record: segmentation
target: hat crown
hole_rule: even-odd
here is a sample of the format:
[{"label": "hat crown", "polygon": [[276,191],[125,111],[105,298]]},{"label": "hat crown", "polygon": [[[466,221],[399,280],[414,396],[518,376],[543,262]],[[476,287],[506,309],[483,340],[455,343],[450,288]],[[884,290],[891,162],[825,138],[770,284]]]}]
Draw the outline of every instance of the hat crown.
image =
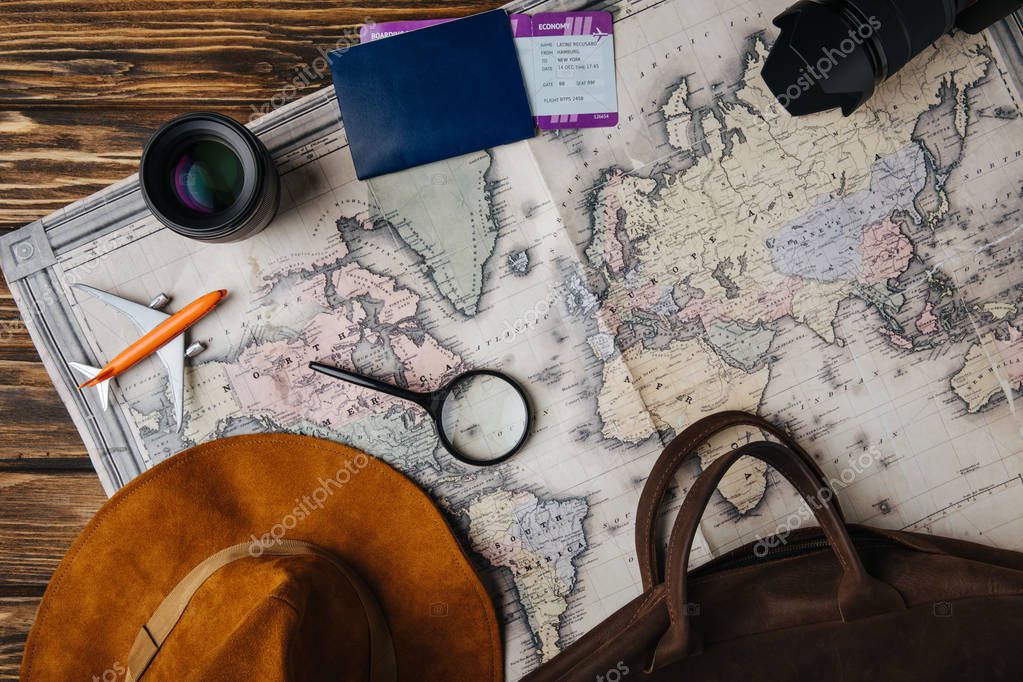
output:
[{"label": "hat crown", "polygon": [[156,608],[153,616],[140,632],[130,655],[128,680],[234,679],[299,680],[327,679],[357,682],[394,679],[393,648],[380,607],[366,585],[347,564],[312,544],[290,540],[254,553],[252,544],[240,544],[217,553],[193,569]]}]

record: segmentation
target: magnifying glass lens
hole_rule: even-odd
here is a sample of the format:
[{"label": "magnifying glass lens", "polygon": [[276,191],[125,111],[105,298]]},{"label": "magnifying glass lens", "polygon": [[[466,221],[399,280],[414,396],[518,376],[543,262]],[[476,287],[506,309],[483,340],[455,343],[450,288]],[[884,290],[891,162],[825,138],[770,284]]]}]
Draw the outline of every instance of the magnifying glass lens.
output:
[{"label": "magnifying glass lens", "polygon": [[500,458],[515,449],[523,438],[528,428],[528,408],[522,396],[513,384],[499,377],[485,374],[474,374],[456,379],[442,405],[440,424],[444,434],[453,447],[467,459],[483,462]]}]

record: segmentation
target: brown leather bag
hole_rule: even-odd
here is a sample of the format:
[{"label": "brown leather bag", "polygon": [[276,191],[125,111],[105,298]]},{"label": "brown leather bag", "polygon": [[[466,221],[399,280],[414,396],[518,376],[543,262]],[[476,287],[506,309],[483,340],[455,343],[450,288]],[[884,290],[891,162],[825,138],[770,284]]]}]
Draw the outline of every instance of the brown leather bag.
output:
[{"label": "brown leather bag", "polygon": [[[524,681],[571,680],[601,681],[644,680],[779,682],[794,680],[869,682],[901,680],[952,681],[1023,680],[1023,554],[940,537],[846,524],[832,490],[810,456],[780,429],[755,415],[725,411],[697,422],[672,441],[657,461],[640,497],[635,542],[645,592],[527,677]],[[691,572],[686,570],[699,519],[726,471],[743,455],[760,459],[780,472],[808,502],[820,526],[737,549]],[[755,441],[721,456],[703,471],[688,493],[672,529],[662,572],[655,535],[657,513],[676,470],[713,434],[736,425],[752,425],[776,436],[783,444]]]}]

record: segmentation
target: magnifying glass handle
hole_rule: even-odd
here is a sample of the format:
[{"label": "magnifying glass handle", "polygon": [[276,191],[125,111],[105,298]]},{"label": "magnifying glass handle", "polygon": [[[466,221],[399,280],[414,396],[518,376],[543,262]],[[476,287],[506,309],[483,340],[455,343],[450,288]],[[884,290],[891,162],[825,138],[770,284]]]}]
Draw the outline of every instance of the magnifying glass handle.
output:
[{"label": "magnifying glass handle", "polygon": [[309,362],[309,368],[313,370],[338,379],[357,385],[382,392],[420,405],[429,408],[429,394],[418,393],[397,387],[374,378],[317,362]]}]

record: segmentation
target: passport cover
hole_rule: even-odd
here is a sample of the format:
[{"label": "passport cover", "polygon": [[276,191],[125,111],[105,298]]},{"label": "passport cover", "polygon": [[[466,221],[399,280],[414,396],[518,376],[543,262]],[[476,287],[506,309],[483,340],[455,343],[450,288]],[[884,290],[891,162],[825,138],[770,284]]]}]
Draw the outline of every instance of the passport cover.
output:
[{"label": "passport cover", "polygon": [[499,9],[330,53],[333,80],[358,179],[363,179],[532,137],[536,132],[507,14]]}]

